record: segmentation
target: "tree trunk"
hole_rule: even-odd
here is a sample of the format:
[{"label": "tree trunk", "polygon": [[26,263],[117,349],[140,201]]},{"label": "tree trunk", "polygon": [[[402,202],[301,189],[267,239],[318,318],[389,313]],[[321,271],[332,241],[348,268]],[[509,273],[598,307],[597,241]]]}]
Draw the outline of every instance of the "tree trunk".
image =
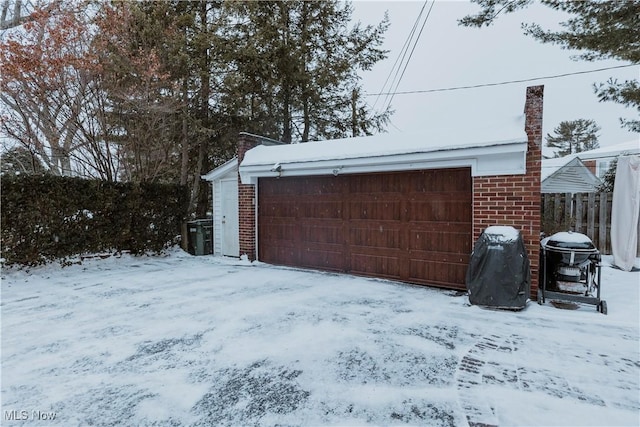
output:
[{"label": "tree trunk", "polygon": [[352,105],[352,137],[354,137],[358,136],[358,131],[357,110],[357,91],[353,88],[352,95],[351,103]]},{"label": "tree trunk", "polygon": [[309,141],[310,127],[311,123],[310,122],[310,116],[309,103],[308,96],[304,96],[303,103],[303,127],[302,142],[306,142]]},{"label": "tree trunk", "polygon": [[308,25],[308,2],[303,2],[300,22],[301,40],[302,54],[304,75],[303,78],[302,98],[303,106],[303,125],[302,142],[306,142],[309,141],[311,122],[309,100],[309,88],[307,63],[309,63],[308,52],[307,46],[309,42]]},{"label": "tree trunk", "polygon": [[197,203],[199,199],[200,186],[201,180],[201,173],[203,165],[204,155],[205,157],[204,148],[204,144],[200,143],[198,149],[198,155],[195,169],[193,179],[193,183],[190,200],[189,207],[189,212],[196,212],[198,209]]},{"label": "tree trunk", "polygon": [[[201,184],[201,175],[209,171],[205,170],[209,163],[208,158],[208,144],[210,137],[208,132],[201,132],[198,143],[198,158],[194,175],[193,195],[192,204],[198,217],[205,217],[209,207],[207,201],[208,186]],[[200,52],[200,70],[199,76],[201,89],[199,95],[199,115],[201,124],[206,130],[210,130],[209,111],[210,83],[210,60],[207,46],[203,46]],[[207,18],[207,2],[200,2],[200,31],[205,34],[209,33]]]},{"label": "tree trunk", "polygon": [[188,180],[189,149],[188,120],[188,80],[186,76],[183,80],[183,106],[182,129],[181,165],[180,182],[181,185],[186,185]]},{"label": "tree trunk", "polygon": [[280,69],[283,85],[282,91],[283,93],[282,103],[283,115],[283,120],[282,141],[286,143],[291,143],[292,139],[291,106],[291,83],[289,49],[289,5],[283,2],[280,5],[282,32],[282,40],[280,62]]},{"label": "tree trunk", "polygon": [[291,119],[290,104],[289,106],[290,100],[290,93],[289,89],[285,87],[284,91],[283,106],[283,128],[282,141],[286,143],[291,143],[292,139],[291,126]]}]

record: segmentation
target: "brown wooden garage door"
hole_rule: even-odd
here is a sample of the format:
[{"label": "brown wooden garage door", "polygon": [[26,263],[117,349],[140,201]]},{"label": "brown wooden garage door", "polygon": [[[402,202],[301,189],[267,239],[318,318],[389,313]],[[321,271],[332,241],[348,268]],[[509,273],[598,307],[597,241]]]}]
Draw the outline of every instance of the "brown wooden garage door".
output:
[{"label": "brown wooden garage door", "polygon": [[274,264],[315,268],[460,289],[465,289],[465,275],[471,249],[472,213],[472,192],[470,168],[452,169],[389,173],[279,178],[260,178],[258,186],[258,256],[261,261]]}]

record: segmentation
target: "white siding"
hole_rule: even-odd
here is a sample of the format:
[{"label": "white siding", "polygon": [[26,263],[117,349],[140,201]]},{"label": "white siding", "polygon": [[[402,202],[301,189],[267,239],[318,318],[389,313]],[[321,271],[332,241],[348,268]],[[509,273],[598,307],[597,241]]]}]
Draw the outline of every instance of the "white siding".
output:
[{"label": "white siding", "polygon": [[213,198],[212,196],[213,204],[213,228],[214,238],[213,250],[215,255],[222,255],[222,242],[221,238],[222,234],[222,181],[237,181],[237,167],[227,168],[227,164],[222,166],[228,169],[224,174],[216,174],[214,178],[209,178],[212,184]]},{"label": "white siding", "polygon": [[214,255],[221,255],[221,216],[222,218],[221,209],[221,180],[217,180],[213,182],[213,211],[214,239]]},{"label": "white siding", "polygon": [[[587,168],[584,165],[578,158],[574,158],[544,179],[541,184],[541,193],[582,193],[595,192],[600,182],[598,178]],[[543,160],[543,168],[545,162]]]}]

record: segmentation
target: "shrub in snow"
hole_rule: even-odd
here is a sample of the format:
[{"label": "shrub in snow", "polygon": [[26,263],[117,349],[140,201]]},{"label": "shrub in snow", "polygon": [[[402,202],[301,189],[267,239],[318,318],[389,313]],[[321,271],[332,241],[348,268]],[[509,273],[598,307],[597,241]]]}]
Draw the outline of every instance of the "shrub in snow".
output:
[{"label": "shrub in snow", "polygon": [[118,183],[48,175],[38,176],[21,175],[12,177],[4,176],[1,181],[2,256],[6,264],[37,265],[56,260],[66,263],[69,257],[90,253],[110,251],[129,251],[134,254],[149,252],[160,252],[175,243],[175,236],[180,234],[180,227],[186,216],[186,190],[182,186],[170,184],[146,184]]}]

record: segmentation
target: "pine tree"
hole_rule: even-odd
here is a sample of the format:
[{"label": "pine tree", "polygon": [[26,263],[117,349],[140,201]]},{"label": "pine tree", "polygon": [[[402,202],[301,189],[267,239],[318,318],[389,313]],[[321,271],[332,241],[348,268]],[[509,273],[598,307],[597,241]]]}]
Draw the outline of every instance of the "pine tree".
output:
[{"label": "pine tree", "polygon": [[[571,17],[561,24],[564,29],[560,31],[546,31],[536,24],[527,24],[523,25],[526,34],[530,35],[544,43],[557,44],[566,49],[575,49],[583,52],[577,59],[592,61],[600,59],[615,59],[627,61],[633,64],[640,64],[640,27],[639,23],[640,9],[640,0],[604,1],[576,1],[542,0],[541,3],[555,10],[568,13]],[[474,27],[490,26],[501,13],[511,13],[531,5],[532,0],[471,0],[481,6],[481,11],[474,15],[469,15],[459,20],[460,25]],[[595,93],[601,101],[613,101],[640,111],[640,82],[636,79],[619,82],[615,79],[611,79],[606,82],[594,85]],[[640,119],[621,119],[622,125],[634,132],[640,132]]]},{"label": "pine tree", "polygon": [[177,169],[175,165],[179,156],[173,136],[180,104],[179,96],[175,94],[170,65],[172,58],[170,54],[177,32],[170,12],[171,4],[166,2],[122,2],[102,5],[98,21],[100,32],[94,41],[95,50],[100,52],[103,69],[100,81],[102,90],[106,93],[108,105],[104,127],[118,130],[106,136],[117,148],[123,166],[118,178],[127,181],[141,182],[174,181]]},{"label": "pine tree", "polygon": [[10,149],[0,155],[0,175],[41,174],[47,172],[37,155],[26,148],[18,146]]},{"label": "pine tree", "polygon": [[554,135],[547,134],[547,146],[558,149],[556,153],[556,157],[561,157],[597,148],[599,147],[597,131],[601,130],[593,120],[578,119],[573,121],[562,121],[554,130]]},{"label": "pine tree", "polygon": [[599,185],[597,190],[600,192],[607,192],[612,193],[614,189],[615,180],[618,160],[620,156],[618,156],[612,160],[607,171],[602,179],[602,183]]},{"label": "pine tree", "polygon": [[388,26],[386,20],[376,26],[362,27],[359,23],[348,29],[352,11],[350,5],[332,1],[319,2],[297,1],[266,1],[262,2],[231,2],[226,4],[233,23],[226,34],[229,50],[228,61],[229,73],[225,78],[223,85],[227,91],[222,104],[229,105],[250,131],[287,142],[315,140],[369,134],[383,129],[388,119],[389,111],[376,115],[371,112],[361,98],[358,71],[370,69],[375,63],[386,57],[386,52],[380,49],[384,32]]}]

